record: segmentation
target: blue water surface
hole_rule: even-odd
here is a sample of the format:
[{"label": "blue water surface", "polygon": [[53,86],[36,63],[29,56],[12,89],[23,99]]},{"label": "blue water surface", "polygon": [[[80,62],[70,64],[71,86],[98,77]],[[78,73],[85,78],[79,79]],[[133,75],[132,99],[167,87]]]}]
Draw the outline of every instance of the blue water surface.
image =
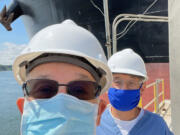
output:
[{"label": "blue water surface", "polygon": [[2,71],[4,72],[0,72],[0,135],[20,135],[20,131],[19,133],[20,127],[20,119],[21,117],[16,105],[16,101],[18,97],[22,97],[23,96],[21,88],[21,86],[19,86],[15,80],[12,72],[10,71]]}]

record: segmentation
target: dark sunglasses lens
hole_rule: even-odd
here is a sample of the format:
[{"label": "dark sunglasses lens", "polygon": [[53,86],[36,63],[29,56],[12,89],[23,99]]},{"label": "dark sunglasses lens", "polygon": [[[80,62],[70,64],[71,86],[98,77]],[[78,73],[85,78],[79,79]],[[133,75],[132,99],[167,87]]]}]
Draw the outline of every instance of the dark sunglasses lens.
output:
[{"label": "dark sunglasses lens", "polygon": [[27,81],[26,86],[25,88],[29,96],[34,98],[39,99],[50,98],[56,95],[58,90],[58,85],[56,81],[43,79],[33,79],[35,80],[31,80]]},{"label": "dark sunglasses lens", "polygon": [[76,81],[72,82],[68,84],[67,93],[78,98],[82,100],[88,100],[93,99],[97,96],[99,96],[95,93],[99,93],[100,90],[97,84],[93,82],[89,81]]}]

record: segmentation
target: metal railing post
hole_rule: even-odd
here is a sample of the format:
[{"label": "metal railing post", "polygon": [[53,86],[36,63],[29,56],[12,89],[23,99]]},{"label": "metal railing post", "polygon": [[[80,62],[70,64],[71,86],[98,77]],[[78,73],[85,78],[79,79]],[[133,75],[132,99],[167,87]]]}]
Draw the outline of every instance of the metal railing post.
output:
[{"label": "metal railing post", "polygon": [[162,79],[162,93],[164,94],[162,94],[163,106],[165,103],[165,94],[164,83],[164,79]]},{"label": "metal railing post", "polygon": [[[154,103],[154,111],[155,113],[159,113],[160,109],[162,108],[165,103],[165,101],[164,101],[163,102],[163,103],[159,101],[159,97],[162,96],[163,100],[164,100],[164,81],[163,79],[159,80],[161,79],[157,79],[156,81],[146,86],[146,88],[154,87],[153,88],[154,98],[148,103],[146,105],[145,104],[143,108],[146,109],[152,104]],[[160,86],[159,86],[162,81],[162,92],[159,92],[159,90]]]},{"label": "metal railing post", "polygon": [[140,97],[140,101],[139,102],[138,107],[142,108],[142,97]]},{"label": "metal railing post", "polygon": [[154,97],[155,101],[154,102],[154,112],[157,113],[157,108],[156,95],[156,83],[153,87],[154,91]]},{"label": "metal railing post", "polygon": [[156,101],[156,105],[157,109],[156,107],[156,113],[159,113],[159,79],[156,80],[156,86],[155,84],[156,88],[156,92],[155,90],[156,95],[155,98],[156,98],[155,103]]}]

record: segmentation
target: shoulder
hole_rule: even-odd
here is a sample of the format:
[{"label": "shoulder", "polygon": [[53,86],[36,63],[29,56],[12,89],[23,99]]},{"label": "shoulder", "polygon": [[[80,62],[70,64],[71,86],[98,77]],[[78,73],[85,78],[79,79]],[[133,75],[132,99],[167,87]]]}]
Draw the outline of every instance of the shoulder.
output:
[{"label": "shoulder", "polygon": [[164,117],[162,117],[158,114],[150,112],[146,110],[145,111],[144,113],[145,121],[146,119],[148,124],[147,125],[151,126],[151,128],[159,130],[157,129],[161,129],[162,130],[160,131],[165,133],[165,135],[173,135],[173,134],[169,129],[164,119],[162,118]]},{"label": "shoulder", "polygon": [[150,112],[146,110],[144,112],[144,117],[146,117],[149,121],[159,123],[157,124],[161,124],[165,123],[164,119],[158,114]]},{"label": "shoulder", "polygon": [[110,107],[107,107],[103,113],[101,117],[101,123],[103,123],[112,119],[113,119],[110,113]]},{"label": "shoulder", "polygon": [[98,126],[97,126],[96,130],[96,134],[99,135],[112,135],[116,134],[117,135],[116,132],[116,126],[112,117],[110,113],[110,110],[108,106],[105,111],[103,113],[101,117],[100,125]]}]

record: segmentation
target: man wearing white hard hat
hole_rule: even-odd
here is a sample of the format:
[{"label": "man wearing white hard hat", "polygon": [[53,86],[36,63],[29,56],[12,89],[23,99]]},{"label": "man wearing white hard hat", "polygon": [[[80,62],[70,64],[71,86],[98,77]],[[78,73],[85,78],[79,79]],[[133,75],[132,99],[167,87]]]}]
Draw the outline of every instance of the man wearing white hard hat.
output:
[{"label": "man wearing white hard hat", "polygon": [[100,44],[93,34],[81,27],[76,25],[73,21],[67,20],[62,23],[49,26],[43,29],[35,35],[20,56],[17,57],[13,65],[13,71],[17,82],[23,87],[24,98],[17,101],[18,107],[22,113],[21,128],[21,134],[24,135],[92,135],[96,133],[96,125],[99,125],[101,115],[105,108],[105,105],[99,99],[99,95],[100,95],[108,90],[112,82],[112,74],[106,63],[106,58]]},{"label": "man wearing white hard hat", "polygon": [[97,135],[172,135],[174,134],[170,131],[162,117],[158,115],[138,107],[139,99],[140,101],[140,96],[143,92],[146,86],[147,75],[144,61],[140,56],[131,49],[125,49],[118,52],[111,56],[108,61],[108,65],[113,73],[113,79],[112,86],[108,92],[108,96],[110,104],[105,111],[102,116],[100,124],[97,128]]}]

